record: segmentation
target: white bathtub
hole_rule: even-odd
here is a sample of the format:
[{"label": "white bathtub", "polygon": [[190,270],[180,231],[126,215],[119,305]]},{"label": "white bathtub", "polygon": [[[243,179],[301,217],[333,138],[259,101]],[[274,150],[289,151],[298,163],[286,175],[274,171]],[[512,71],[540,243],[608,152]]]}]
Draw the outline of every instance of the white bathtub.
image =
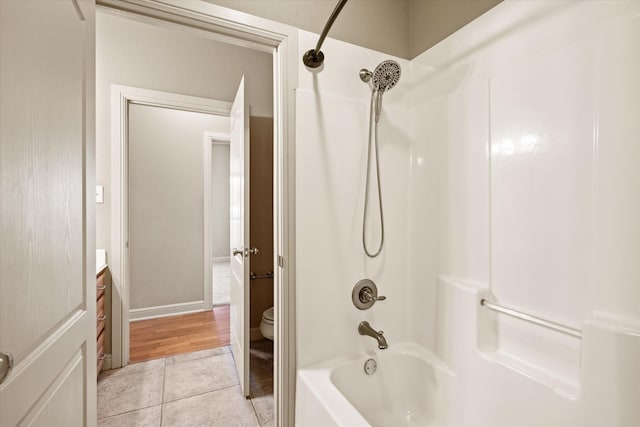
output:
[{"label": "white bathtub", "polygon": [[[340,426],[348,427],[419,426],[441,426],[445,399],[452,375],[432,354],[413,344],[395,344],[386,350],[355,358],[342,358],[308,369],[300,370],[298,379],[296,424],[301,427],[317,427]],[[368,376],[364,371],[364,362],[369,359],[375,359],[378,368],[374,374]]]}]

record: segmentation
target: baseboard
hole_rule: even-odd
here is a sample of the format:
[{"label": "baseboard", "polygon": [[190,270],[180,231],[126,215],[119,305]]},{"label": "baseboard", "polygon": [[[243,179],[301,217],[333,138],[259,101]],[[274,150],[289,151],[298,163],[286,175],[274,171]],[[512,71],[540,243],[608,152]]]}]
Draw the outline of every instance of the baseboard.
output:
[{"label": "baseboard", "polygon": [[259,327],[255,327],[257,328],[251,328],[250,331],[250,341],[255,341],[265,339],[265,338],[262,334]]},{"label": "baseboard", "polygon": [[130,321],[134,321],[164,317],[189,313],[205,311],[205,303],[202,299],[201,301],[197,301],[159,306],[134,309],[130,309]]},{"label": "baseboard", "polygon": [[111,370],[112,368],[112,361],[111,354],[107,354],[104,361],[101,371]]},{"label": "baseboard", "polygon": [[230,261],[230,257],[228,256],[224,257],[212,257],[211,260],[212,263],[221,262],[228,262]]}]

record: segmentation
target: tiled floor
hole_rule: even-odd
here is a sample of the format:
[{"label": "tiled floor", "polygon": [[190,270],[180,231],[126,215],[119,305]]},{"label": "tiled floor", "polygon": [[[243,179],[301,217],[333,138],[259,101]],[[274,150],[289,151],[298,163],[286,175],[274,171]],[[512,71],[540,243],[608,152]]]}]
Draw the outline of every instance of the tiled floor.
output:
[{"label": "tiled floor", "polygon": [[272,342],[265,340],[252,343],[251,360],[251,400],[246,400],[241,394],[232,356],[228,347],[223,347],[179,355],[130,365],[121,369],[103,372],[98,382],[98,426],[134,427],[197,426],[239,426],[246,427],[273,426],[273,363]]},{"label": "tiled floor", "polygon": [[213,289],[212,300],[214,305],[230,304],[230,261],[224,261],[222,262],[216,262],[212,263],[212,283]]}]

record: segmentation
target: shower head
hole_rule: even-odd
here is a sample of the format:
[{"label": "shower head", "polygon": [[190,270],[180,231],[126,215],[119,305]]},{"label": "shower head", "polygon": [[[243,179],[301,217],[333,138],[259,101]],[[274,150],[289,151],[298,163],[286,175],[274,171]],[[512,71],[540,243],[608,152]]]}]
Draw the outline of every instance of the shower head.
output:
[{"label": "shower head", "polygon": [[373,72],[363,68],[359,73],[360,78],[363,82],[368,83],[372,90],[372,104],[375,111],[375,118],[376,124],[379,120],[382,106],[382,95],[387,91],[393,88],[398,83],[401,73],[400,65],[395,61],[391,60],[387,60],[378,65]]},{"label": "shower head", "polygon": [[394,87],[400,79],[401,71],[400,65],[396,61],[388,60],[379,64],[372,73],[373,87],[380,92],[384,92]]},{"label": "shower head", "polygon": [[373,72],[363,68],[359,73],[360,78],[364,83],[369,83],[372,89],[382,93],[394,87],[400,79],[401,71],[400,65],[395,61],[391,60],[387,60],[378,65]]}]

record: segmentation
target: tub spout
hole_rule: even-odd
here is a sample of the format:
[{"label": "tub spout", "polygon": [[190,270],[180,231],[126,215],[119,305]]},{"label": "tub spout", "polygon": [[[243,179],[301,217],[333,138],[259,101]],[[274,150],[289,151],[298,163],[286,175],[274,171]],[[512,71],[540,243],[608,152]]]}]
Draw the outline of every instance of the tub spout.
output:
[{"label": "tub spout", "polygon": [[362,321],[358,327],[358,331],[360,335],[365,335],[370,336],[377,340],[379,349],[386,349],[388,346],[387,342],[384,336],[384,331],[377,331],[371,327],[371,325],[366,321]]}]

